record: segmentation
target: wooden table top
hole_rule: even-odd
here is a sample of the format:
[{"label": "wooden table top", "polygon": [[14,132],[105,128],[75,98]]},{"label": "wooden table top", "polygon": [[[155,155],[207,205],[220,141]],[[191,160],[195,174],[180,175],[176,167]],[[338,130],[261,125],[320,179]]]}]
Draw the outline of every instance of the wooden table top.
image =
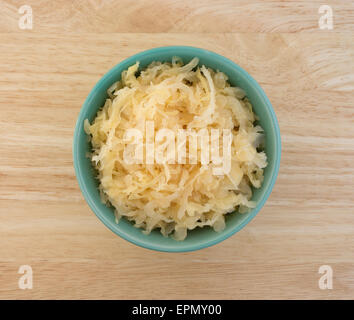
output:
[{"label": "wooden table top", "polygon": [[[311,299],[354,298],[354,5],[353,1],[326,1],[333,10],[333,30],[319,29],[319,8],[324,1],[211,1],[162,1],[24,1],[32,8],[33,29],[19,29],[19,2],[0,0],[0,36],[1,40],[0,63],[0,299],[109,299]],[[264,89],[276,111],[282,136],[282,156],[279,176],[269,200],[254,220],[240,232],[218,245],[195,252],[175,254],[155,252],[138,247],[116,236],[97,219],[84,200],[75,177],[72,158],[72,141],[75,122],[82,104],[89,92],[102,75],[121,60],[146,49],[166,45],[188,45],[209,49],[230,58],[250,73]],[[21,290],[18,283],[21,276],[18,272],[21,265],[30,265],[33,272],[33,289]],[[329,265],[333,271],[333,289],[319,289],[319,267]]]}]

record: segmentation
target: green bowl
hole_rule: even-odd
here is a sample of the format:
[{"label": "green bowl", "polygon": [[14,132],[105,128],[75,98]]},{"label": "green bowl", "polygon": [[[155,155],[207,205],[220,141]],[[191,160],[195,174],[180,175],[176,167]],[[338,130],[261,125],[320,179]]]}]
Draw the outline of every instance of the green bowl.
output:
[{"label": "green bowl", "polygon": [[[200,48],[181,46],[172,46],[151,49],[137,54],[119,63],[102,77],[89,94],[82,107],[76,125],[73,144],[73,156],[75,171],[80,188],[87,202],[93,211],[102,222],[117,235],[133,243],[142,247],[159,251],[172,252],[183,252],[197,250],[214,245],[226,239],[240,230],[258,213],[265,203],[272,190],[278,173],[281,154],[281,144],[279,126],[273,109],[270,102],[259,84],[242,68],[230,60],[220,55]],[[211,227],[197,228],[188,232],[187,238],[183,241],[177,241],[169,237],[164,237],[157,229],[148,235],[143,234],[141,229],[135,228],[132,223],[123,218],[117,223],[112,209],[101,203],[98,184],[91,162],[86,156],[91,148],[84,130],[84,120],[89,119],[90,123],[95,117],[97,111],[104,103],[107,96],[106,90],[116,81],[120,79],[121,72],[136,62],[140,61],[140,67],[144,68],[153,61],[171,61],[172,56],[180,56],[186,63],[194,57],[199,57],[200,64],[225,73],[229,78],[231,85],[240,87],[245,91],[253,106],[255,112],[260,118],[259,122],[265,132],[265,149],[268,159],[268,164],[264,173],[264,181],[261,188],[254,190],[253,199],[257,205],[251,212],[242,214],[236,212],[226,215],[226,228],[220,232],[215,232]]]}]

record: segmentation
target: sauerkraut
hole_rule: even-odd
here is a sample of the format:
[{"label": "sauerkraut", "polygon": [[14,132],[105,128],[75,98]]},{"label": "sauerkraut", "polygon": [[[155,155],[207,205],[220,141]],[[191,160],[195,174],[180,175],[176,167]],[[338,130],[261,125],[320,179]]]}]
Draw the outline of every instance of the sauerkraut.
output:
[{"label": "sauerkraut", "polygon": [[[263,180],[263,171],[267,164],[267,158],[263,148],[263,130],[257,123],[251,104],[242,89],[230,85],[227,75],[204,66],[198,67],[198,58],[193,59],[185,65],[180,58],[174,57],[171,62],[153,62],[146,68],[139,71],[139,61],[121,73],[121,78],[108,89],[108,98],[91,124],[86,119],[84,125],[85,132],[89,135],[92,146],[91,160],[98,174],[99,188],[103,202],[114,207],[117,224],[121,216],[133,222],[136,227],[142,228],[144,233],[149,233],[154,229],[159,229],[164,236],[170,235],[177,240],[184,240],[188,230],[208,226],[219,232],[225,228],[225,215],[235,211],[243,213],[256,206],[252,199],[252,187],[259,188]],[[228,129],[232,132],[231,149],[231,170],[226,174],[216,176],[213,172],[213,163],[201,164],[199,145],[197,163],[144,163],[127,163],[124,159],[124,151],[128,144],[125,138],[126,129],[135,128],[145,132],[146,121],[153,121],[155,132],[163,127],[176,132],[180,129],[221,129]],[[155,145],[164,142],[155,140]],[[189,142],[185,144],[188,152]]]}]

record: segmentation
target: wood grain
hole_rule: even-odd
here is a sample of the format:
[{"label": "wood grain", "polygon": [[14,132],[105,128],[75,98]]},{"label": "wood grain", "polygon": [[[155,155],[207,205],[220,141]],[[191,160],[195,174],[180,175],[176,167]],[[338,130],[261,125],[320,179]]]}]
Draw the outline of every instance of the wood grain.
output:
[{"label": "wood grain", "polygon": [[0,21],[0,30],[12,32],[21,32],[18,26],[19,15],[18,10],[21,5],[26,4],[32,6],[34,27],[32,32],[88,32],[101,33],[172,32],[176,33],[187,32],[201,32],[205,33],[228,32],[322,32],[318,26],[320,5],[330,5],[333,11],[335,27],[331,32],[354,32],[354,3],[350,0],[244,0],[195,0],[191,1],[181,0],[118,0],[91,0],[87,1],[77,0],[58,0],[53,3],[43,0],[27,0],[23,3],[13,0],[1,0],[0,5],[0,10],[2,14]]},{"label": "wood grain", "polygon": [[[354,163],[354,54],[353,31],[349,14],[338,27],[339,32],[313,30],[314,26],[288,11],[298,23],[290,24],[285,13],[280,14],[285,24],[268,19],[272,27],[258,20],[253,10],[247,13],[257,24],[227,29],[221,23],[213,30],[207,20],[209,16],[221,19],[222,14],[248,21],[245,16],[227,12],[231,2],[224,1],[217,5],[220,11],[188,2],[199,14],[196,25],[185,23],[192,17],[187,15],[179,25],[174,22],[183,13],[176,11],[173,22],[166,18],[162,24],[134,25],[129,22],[132,15],[148,5],[139,1],[133,2],[132,11],[117,22],[111,2],[101,2],[102,12],[97,2],[90,2],[101,15],[92,20],[88,9],[82,9],[79,2],[55,2],[52,7],[41,2],[32,6],[39,11],[32,31],[21,31],[12,26],[18,14],[12,14],[15,2],[1,2],[6,13],[0,24],[1,49],[0,54],[0,235],[0,299],[136,299],[171,299],[175,298],[200,299],[298,299],[354,299]],[[175,44],[196,46],[212,50],[233,60],[252,74],[264,89],[275,109],[281,129],[283,150],[279,176],[273,192],[260,214],[245,228],[236,235],[216,246],[195,252],[178,254],[159,253],[139,248],[115,236],[97,219],[83,199],[75,178],[71,154],[73,130],[82,103],[93,86],[106,71],[126,57],[152,47]],[[25,264],[32,265],[34,276],[33,290],[18,289],[18,267]],[[318,270],[321,265],[332,265],[334,276],[332,290],[320,290],[318,286],[319,275]],[[284,6],[287,11],[296,2],[286,1],[239,1],[234,5],[249,8],[256,4],[265,11],[270,5]],[[345,16],[353,3],[337,1]],[[69,19],[72,6],[81,14]],[[171,8],[181,8],[182,2],[169,2]],[[148,22],[153,18],[151,10],[142,17]],[[295,33],[280,33],[294,30],[315,32]],[[57,20],[53,20],[49,13],[55,11]],[[123,8],[126,4],[119,2],[118,7]],[[223,33],[230,30],[238,33]]]}]

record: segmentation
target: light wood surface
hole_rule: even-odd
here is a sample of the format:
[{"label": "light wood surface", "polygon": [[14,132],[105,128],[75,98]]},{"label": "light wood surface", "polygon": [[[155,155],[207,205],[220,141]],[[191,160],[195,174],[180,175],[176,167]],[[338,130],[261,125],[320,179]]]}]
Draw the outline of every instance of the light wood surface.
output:
[{"label": "light wood surface", "polygon": [[[88,2],[54,1],[27,1],[33,8],[34,30],[19,30],[18,1],[0,1],[0,40],[0,278],[0,299],[230,299],[314,299],[354,299],[354,50],[353,1],[329,1],[334,10],[334,30],[319,30],[318,25],[318,8],[323,1],[158,1],[153,2],[131,1],[92,1]],[[228,57],[250,72],[265,90],[277,114],[282,136],[282,161],[278,179],[273,192],[258,216],[242,231],[220,244],[197,252],[173,254],[155,252],[137,247],[116,236],[97,219],[83,199],[75,178],[72,160],[72,138],[76,119],[83,102],[94,85],[104,73],[124,58],[149,48],[177,44],[207,48]],[[33,270],[33,290],[21,290],[18,286],[20,265],[30,265]],[[321,290],[318,285],[320,265],[330,265],[333,270],[333,290]]]}]

